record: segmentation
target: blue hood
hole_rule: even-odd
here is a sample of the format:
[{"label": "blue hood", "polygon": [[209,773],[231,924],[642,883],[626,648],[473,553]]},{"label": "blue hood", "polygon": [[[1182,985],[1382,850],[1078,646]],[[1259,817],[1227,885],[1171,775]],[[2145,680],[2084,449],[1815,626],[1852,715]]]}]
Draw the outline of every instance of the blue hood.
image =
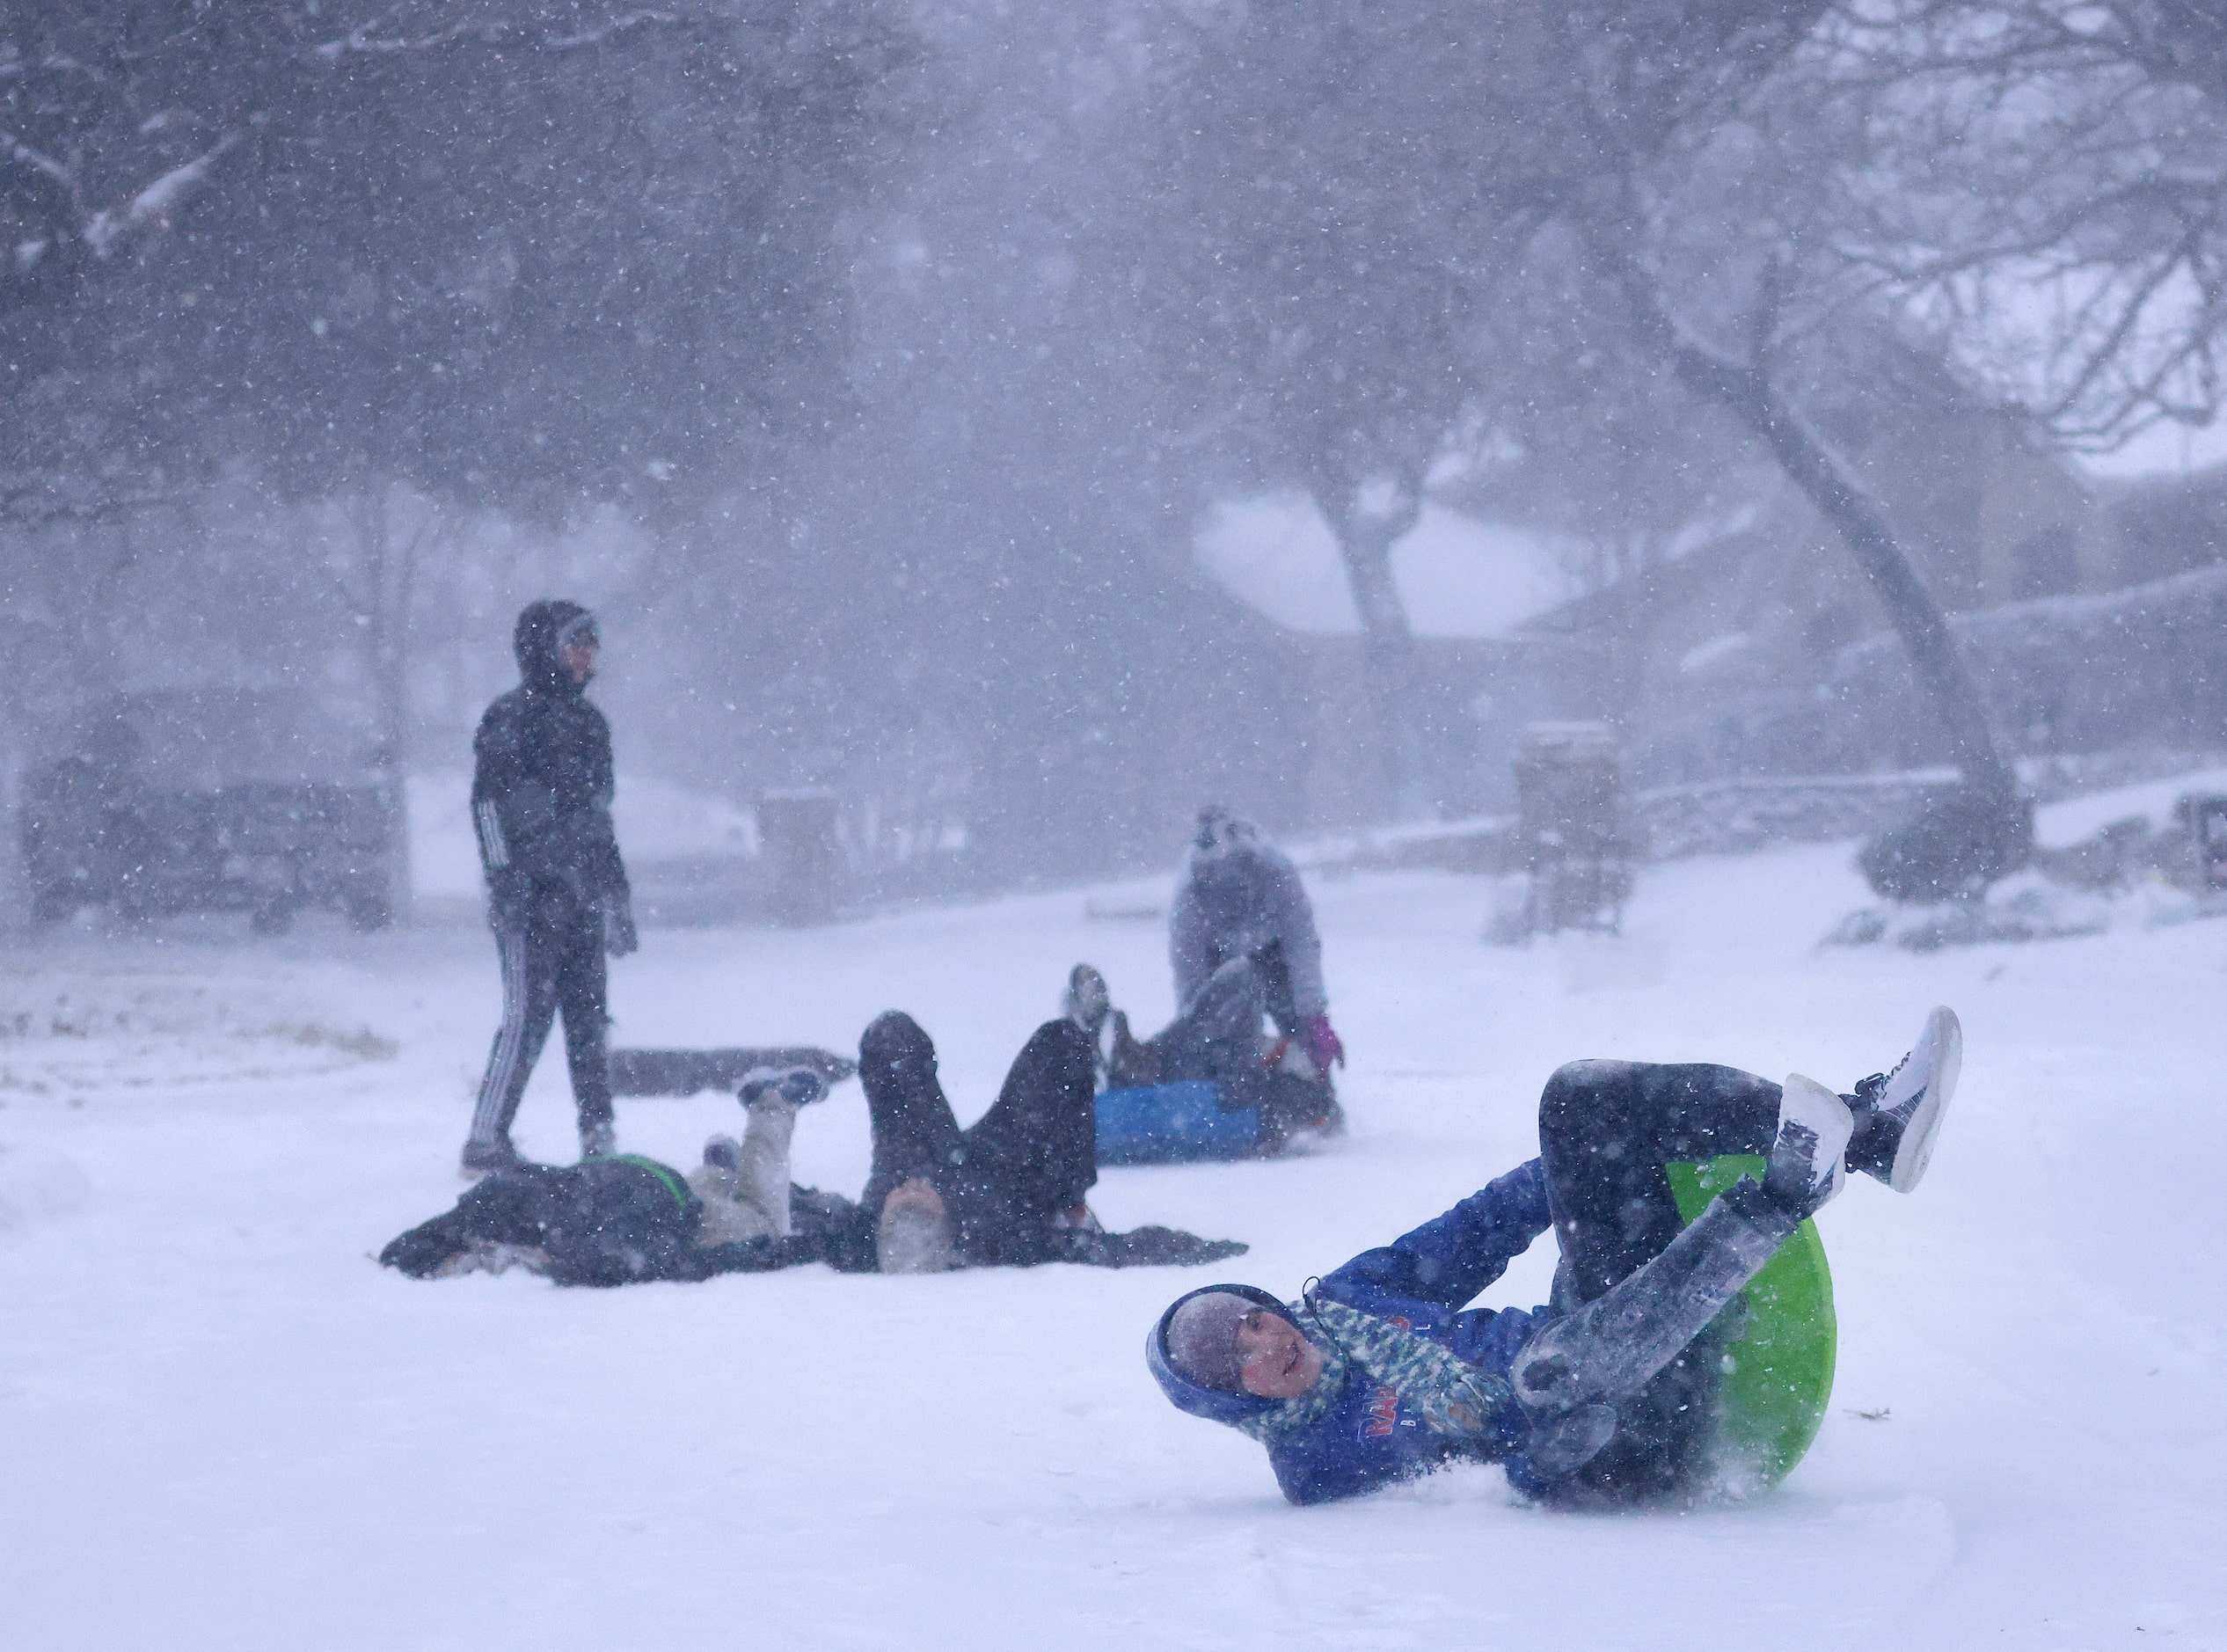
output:
[{"label": "blue hood", "polygon": [[[1384,1246],[1364,1253],[1321,1279],[1318,1290],[1333,1301],[1392,1322],[1447,1349],[1457,1358],[1504,1378],[1520,1349],[1552,1317],[1551,1311],[1465,1307],[1502,1275],[1508,1261],[1552,1225],[1542,1165],[1535,1159],[1494,1181],[1445,1213]],[[1349,1366],[1345,1381],[1318,1417],[1264,1442],[1279,1486],[1290,1502],[1305,1504],[1347,1497],[1422,1473],[1457,1456],[1506,1461],[1517,1488],[1536,1493],[1536,1478],[1521,1459],[1529,1423],[1514,1400],[1495,1415],[1493,1437],[1464,1446],[1452,1445],[1431,1432],[1420,1412],[1367,1371]],[[1197,1291],[1180,1298],[1161,1315],[1148,1341],[1147,1363],[1170,1402],[1192,1415],[1242,1429],[1274,1409],[1276,1401],[1215,1390],[1173,1369],[1165,1342],[1171,1314]],[[1242,1296],[1303,1327],[1308,1316],[1252,1286],[1206,1286]]]},{"label": "blue hood", "polygon": [[1284,1402],[1242,1393],[1232,1393],[1197,1382],[1174,1367],[1167,1353],[1166,1338],[1169,1323],[1175,1312],[1192,1298],[1215,1291],[1226,1292],[1252,1301],[1297,1325],[1297,1316],[1290,1306],[1263,1290],[1245,1284],[1216,1284],[1191,1290],[1170,1304],[1149,1334],[1146,1354],[1149,1369],[1170,1401],[1185,1413],[1233,1427],[1273,1412]]}]

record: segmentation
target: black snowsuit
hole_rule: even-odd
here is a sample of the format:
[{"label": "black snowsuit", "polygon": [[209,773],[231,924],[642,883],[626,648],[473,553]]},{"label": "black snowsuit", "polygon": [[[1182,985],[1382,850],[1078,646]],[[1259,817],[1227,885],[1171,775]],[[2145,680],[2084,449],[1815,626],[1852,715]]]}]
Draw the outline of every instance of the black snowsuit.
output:
[{"label": "black snowsuit", "polygon": [[647,1158],[628,1155],[595,1159],[568,1167],[530,1165],[487,1175],[462,1195],[454,1209],[398,1236],[382,1251],[379,1261],[414,1277],[431,1277],[450,1259],[478,1243],[537,1249],[547,1256],[547,1276],[562,1285],[610,1286],[654,1280],[699,1280],[724,1272],[768,1270],[823,1256],[826,1242],[809,1225],[810,1207],[799,1209],[800,1236],[700,1246],[694,1243],[704,1216],[703,1204],[680,1172]]},{"label": "black snowsuit", "polygon": [[615,771],[609,725],[557,658],[559,634],[587,611],[567,602],[538,602],[521,613],[514,640],[522,683],[491,704],[477,731],[471,808],[490,895],[490,920],[500,947],[505,1011],[476,1103],[470,1140],[480,1147],[505,1144],[522,1092],[557,1012],[562,1012],[569,1071],[582,1135],[607,1129],[613,1117],[606,1048],[606,925],[631,932],[630,892],[610,819]]},{"label": "black snowsuit", "polygon": [[860,1077],[869,1105],[873,1139],[872,1166],[860,1209],[865,1223],[878,1223],[884,1201],[899,1184],[916,1177],[934,1185],[953,1218],[957,1250],[962,1261],[975,1265],[1031,1264],[1067,1256],[1075,1235],[1051,1224],[1055,1214],[1084,1204],[1096,1180],[1095,1050],[1089,1034],[1070,1020],[1050,1020],[1038,1028],[1012,1063],[995,1104],[975,1125],[961,1130],[940,1085],[932,1041],[911,1017],[893,1010],[876,1019],[860,1039]]}]

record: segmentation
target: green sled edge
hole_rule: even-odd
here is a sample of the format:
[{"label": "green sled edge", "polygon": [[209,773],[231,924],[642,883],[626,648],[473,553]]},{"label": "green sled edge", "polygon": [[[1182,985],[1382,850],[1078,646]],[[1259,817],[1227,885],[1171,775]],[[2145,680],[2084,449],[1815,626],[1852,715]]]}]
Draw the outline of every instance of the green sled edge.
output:
[{"label": "green sled edge", "polygon": [[[1830,1271],[1814,1221],[1805,1219],[1746,1290],[1746,1322],[1737,1337],[1725,1343],[1715,1420],[1719,1459],[1734,1472],[1745,1466],[1763,1486],[1777,1484],[1800,1462],[1817,1436],[1829,1406],[1836,1370],[1837,1331]],[[1689,1223],[1743,1174],[1761,1181],[1766,1162],[1761,1155],[1727,1155],[1704,1161],[1670,1161],[1665,1167],[1682,1221]]]}]

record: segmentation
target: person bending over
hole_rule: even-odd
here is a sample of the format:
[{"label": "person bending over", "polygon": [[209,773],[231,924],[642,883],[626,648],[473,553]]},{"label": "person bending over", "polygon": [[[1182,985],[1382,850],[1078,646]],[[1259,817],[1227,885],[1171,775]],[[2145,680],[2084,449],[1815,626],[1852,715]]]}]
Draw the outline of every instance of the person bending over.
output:
[{"label": "person bending over", "polygon": [[[1301,1504],[1352,1496],[1460,1458],[1500,1462],[1518,1489],[1559,1505],[1618,1506],[1690,1495],[1705,1487],[1720,1334],[1711,1325],[1804,1219],[1836,1194],[1851,1169],[1909,1193],[1923,1175],[1961,1061],[1955,1016],[1941,1008],[1902,1064],[1841,1097],[1797,1073],[1782,1086],[1729,1067],[1581,1061],[1555,1072],[1539,1108],[1540,1154],[1390,1245],[1357,1255],[1289,1305],[1250,1285],[1214,1285],[1177,1299],[1148,1337],[1147,1363],[1173,1404],[1261,1441],[1284,1495]],[[1550,1226],[1560,1250],[1552,1306],[1497,1312],[1464,1306]],[[1688,1225],[1681,1223],[1665,1163],[1764,1153],[1763,1181],[1743,1177]]]},{"label": "person bending over", "polygon": [[1316,1067],[1326,1076],[1332,1062],[1344,1063],[1343,1046],[1330,1024],[1318,937],[1311,904],[1295,865],[1252,824],[1216,804],[1202,808],[1170,915],[1170,951],[1178,1004],[1188,1006],[1223,966],[1240,958],[1252,961],[1261,984],[1264,1011],[1284,1035],[1302,1041]]},{"label": "person bending over", "polygon": [[1331,1066],[1345,1064],[1344,1048],[1330,1022],[1318,936],[1310,903],[1296,866],[1251,823],[1213,804],[1203,808],[1170,914],[1170,953],[1179,1011],[1169,1025],[1146,1041],[1135,1039],[1125,1014],[1114,1011],[1106,1071],[1114,1088],[1199,1079],[1216,1083],[1226,1107],[1259,1109],[1274,1142],[1304,1129],[1335,1131],[1344,1122],[1332,1085]]}]

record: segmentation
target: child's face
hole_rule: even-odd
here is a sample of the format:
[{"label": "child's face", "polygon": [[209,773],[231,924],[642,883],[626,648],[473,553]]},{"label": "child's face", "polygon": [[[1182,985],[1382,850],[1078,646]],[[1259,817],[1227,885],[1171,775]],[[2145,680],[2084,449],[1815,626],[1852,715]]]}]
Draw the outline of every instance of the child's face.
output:
[{"label": "child's face", "polygon": [[1319,1378],[1325,1363],[1324,1356],[1281,1316],[1261,1307],[1248,1313],[1238,1321],[1236,1338],[1240,1363],[1240,1381],[1245,1392],[1259,1397],[1280,1400],[1294,1399],[1310,1390]]}]

